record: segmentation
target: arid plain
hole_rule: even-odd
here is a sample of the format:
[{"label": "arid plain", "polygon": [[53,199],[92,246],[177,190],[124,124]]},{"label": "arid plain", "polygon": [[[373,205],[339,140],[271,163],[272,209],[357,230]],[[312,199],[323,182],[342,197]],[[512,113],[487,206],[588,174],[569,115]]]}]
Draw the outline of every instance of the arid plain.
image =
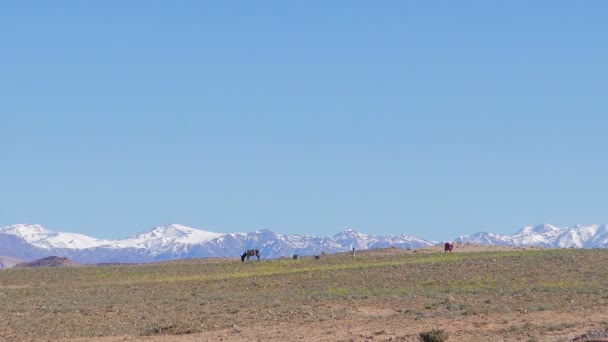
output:
[{"label": "arid plain", "polygon": [[419,333],[439,328],[449,334],[449,341],[570,341],[588,331],[605,331],[608,327],[608,250],[518,248],[457,245],[453,253],[444,253],[440,247],[407,250],[392,248],[357,252],[354,257],[347,253],[314,257],[241,262],[237,259],[196,259],[137,265],[80,266],[45,268],[17,268],[0,270],[0,340],[13,341],[382,341],[418,341]]}]

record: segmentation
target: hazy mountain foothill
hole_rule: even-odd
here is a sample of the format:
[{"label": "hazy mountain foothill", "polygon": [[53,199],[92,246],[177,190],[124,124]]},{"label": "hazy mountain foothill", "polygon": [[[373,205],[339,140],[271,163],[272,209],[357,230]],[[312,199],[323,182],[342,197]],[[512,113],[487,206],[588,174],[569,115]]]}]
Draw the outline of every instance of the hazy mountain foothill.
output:
[{"label": "hazy mountain foothill", "polygon": [[63,257],[51,256],[45,258],[39,259],[29,262],[18,263],[14,267],[18,268],[27,267],[49,267],[72,266],[76,266],[77,264],[67,258]]},{"label": "hazy mountain foothill", "polygon": [[[187,258],[238,258],[244,250],[255,248],[260,249],[262,259],[274,259],[284,257],[290,257],[295,254],[303,256],[352,251],[392,247],[405,249],[410,248],[419,248],[438,245],[444,243],[419,238],[407,235],[394,235],[378,236],[359,233],[349,228],[331,237],[321,237],[306,235],[279,234],[266,229],[248,233],[232,233],[228,234],[211,232],[175,224],[156,227],[148,232],[119,240],[103,240],[76,233],[55,232],[36,224],[17,224],[0,228],[0,268],[12,267],[23,261],[29,261],[54,256],[66,258],[78,264],[144,263]],[[457,237],[453,241],[458,244],[469,243],[484,245],[511,246],[533,246],[549,248],[608,248],[608,225],[577,226],[565,228],[544,224],[534,227],[525,227],[512,235],[504,235],[485,232]]]}]

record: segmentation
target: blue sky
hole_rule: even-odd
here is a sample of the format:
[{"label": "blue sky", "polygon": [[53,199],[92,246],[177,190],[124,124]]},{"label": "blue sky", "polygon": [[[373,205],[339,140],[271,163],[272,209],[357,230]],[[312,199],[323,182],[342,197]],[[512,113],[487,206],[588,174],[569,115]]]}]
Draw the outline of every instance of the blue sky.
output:
[{"label": "blue sky", "polygon": [[601,1],[572,2],[560,1],[378,1],[99,1],[17,2],[0,3],[0,225],[35,222],[57,231],[77,232],[101,238],[122,238],[163,224],[176,223],[218,232],[246,232],[267,228],[279,233],[331,235],[348,228],[371,234],[406,234],[440,241],[480,231],[512,234],[522,226],[546,223],[564,226],[607,222],[606,193],[608,106],[608,3]]}]

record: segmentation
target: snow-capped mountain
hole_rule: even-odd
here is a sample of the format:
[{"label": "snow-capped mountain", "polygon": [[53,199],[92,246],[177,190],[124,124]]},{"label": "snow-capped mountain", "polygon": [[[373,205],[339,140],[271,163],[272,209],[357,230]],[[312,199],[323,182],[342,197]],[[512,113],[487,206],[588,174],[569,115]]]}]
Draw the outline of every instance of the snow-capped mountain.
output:
[{"label": "snow-capped mountain", "polygon": [[359,250],[364,249],[383,248],[392,246],[400,248],[417,247],[435,245],[436,242],[429,241],[406,235],[373,236],[357,232],[351,229],[347,229],[342,232],[337,234],[332,237],[333,241],[338,243],[339,245],[358,249]]},{"label": "snow-capped mountain", "polygon": [[357,250],[392,246],[405,248],[410,247],[415,248],[434,245],[435,242],[404,235],[392,236],[375,236],[358,233],[349,229],[332,237],[320,237],[305,235],[288,235],[278,234],[266,229],[250,233],[238,233],[226,234],[211,232],[175,224],[157,227],[148,232],[120,240],[105,240],[95,239],[81,234],[53,232],[40,225],[28,225],[20,224],[0,228],[0,255],[26,260],[45,257],[51,255],[66,257],[80,263],[133,262],[146,262],[185,258],[206,257],[238,257],[244,250],[254,248],[260,249],[263,258],[289,257],[294,254],[305,255],[350,251],[354,246]]},{"label": "snow-capped mountain", "polygon": [[40,225],[32,224],[33,225],[20,224],[0,228],[0,234],[6,234],[15,236],[22,239],[25,242],[37,247],[47,249],[59,248],[78,249],[97,247],[106,243],[106,241],[93,238],[85,235],[74,233],[54,232],[47,229]]},{"label": "snow-capped mountain", "polygon": [[143,248],[158,251],[163,251],[174,248],[176,246],[192,245],[201,243],[218,237],[225,234],[200,230],[177,224],[161,226],[155,228],[151,231],[146,233],[136,235],[133,237],[118,241],[118,246],[126,247]]},{"label": "snow-capped mountain", "polygon": [[562,247],[568,247],[573,246],[573,247],[596,248],[608,248],[608,225],[599,225],[583,226],[577,225],[568,230],[560,235],[557,240],[557,246]]},{"label": "snow-capped mountain", "polygon": [[569,228],[558,227],[547,224],[543,224],[535,227],[525,226],[513,235],[505,235],[482,232],[458,237],[454,242],[461,243],[473,243],[491,245],[526,246],[534,246],[560,248],[566,248],[570,247],[581,248],[608,248],[608,225],[597,225],[583,226],[579,225]]},{"label": "snow-capped mountain", "polygon": [[[405,235],[374,236],[347,229],[331,237],[321,237],[306,235],[278,234],[269,230],[264,230],[248,233],[235,233],[227,234],[212,232],[174,224],[156,227],[150,231],[120,240],[108,240],[96,239],[82,234],[58,232],[51,231],[40,225],[18,224],[0,228],[0,256],[22,260],[30,260],[53,256],[67,257],[79,263],[134,262],[138,263],[186,258],[217,257],[229,257],[236,258],[247,249],[255,248],[260,249],[262,258],[290,257],[294,254],[309,255],[350,251],[353,247],[358,250],[388,247],[415,248],[436,245],[436,242]],[[535,227],[525,226],[513,235],[504,235],[485,232],[455,238],[455,243],[468,243],[521,246],[596,248],[608,248],[608,225],[577,226],[566,228],[544,224]]]}]

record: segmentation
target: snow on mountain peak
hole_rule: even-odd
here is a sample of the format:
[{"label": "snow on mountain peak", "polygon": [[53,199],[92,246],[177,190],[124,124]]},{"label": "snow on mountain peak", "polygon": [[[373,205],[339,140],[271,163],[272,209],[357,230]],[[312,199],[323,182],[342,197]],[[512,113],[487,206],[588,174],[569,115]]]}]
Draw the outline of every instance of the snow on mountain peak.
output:
[{"label": "snow on mountain peak", "polygon": [[556,227],[549,224],[542,224],[537,226],[532,229],[534,232],[541,233],[547,233],[565,230],[562,228]]},{"label": "snow on mountain peak", "polygon": [[604,248],[608,243],[608,225],[592,225],[586,226],[580,225],[576,225],[570,228],[557,227],[549,224],[543,224],[534,227],[530,226],[524,227],[514,235],[505,235],[486,233],[484,232],[471,235],[461,236],[457,240],[461,242],[469,242],[485,244],[521,246],[536,246],[551,247]]},{"label": "snow on mountain peak", "polygon": [[[68,256],[82,262],[142,262],[195,257],[238,257],[246,249],[259,248],[264,258],[272,258],[294,255],[308,255],[349,251],[353,248],[358,249],[395,247],[402,248],[413,248],[436,245],[438,243],[405,235],[378,236],[361,233],[349,228],[331,237],[319,237],[304,235],[277,234],[267,229],[260,230],[253,233],[238,233],[224,234],[201,230],[177,224],[173,224],[156,227],[150,231],[121,240],[101,240],[79,234],[71,233],[53,232],[40,225],[19,224],[0,228],[0,237],[7,241],[18,241],[19,248],[11,250],[9,244],[0,244],[0,254],[5,253],[8,257],[22,258],[27,255],[36,255],[51,254]],[[459,237],[455,242],[519,246],[568,247],[589,248],[608,248],[608,225],[579,225],[568,228],[562,228],[546,224],[524,227],[514,235],[503,235],[484,232]],[[12,251],[14,255],[6,254]]]},{"label": "snow on mountain peak", "polygon": [[151,249],[162,248],[174,244],[195,244],[204,242],[221,236],[225,234],[201,230],[177,224],[171,224],[169,225],[159,226],[146,233],[136,235],[134,237],[118,241],[118,244],[124,246],[130,246],[138,248],[153,248]]},{"label": "snow on mountain peak", "polygon": [[348,228],[335,235],[334,234],[334,238],[351,238],[362,237],[366,237],[369,235],[362,233],[360,233],[351,228]]},{"label": "snow on mountain peak", "polygon": [[255,231],[256,234],[273,234],[277,235],[271,230],[266,228],[264,229],[263,229]]},{"label": "snow on mountain peak", "polygon": [[17,236],[23,239],[28,243],[32,243],[41,239],[43,239],[53,233],[42,226],[37,224],[16,224],[0,228],[0,233],[8,234]]},{"label": "snow on mountain peak", "polygon": [[155,228],[149,232],[142,235],[148,235],[152,237],[163,237],[167,238],[172,237],[179,237],[190,234],[195,229],[184,226],[177,224],[171,224],[169,225],[159,226]]},{"label": "snow on mountain peak", "polygon": [[42,241],[38,241],[37,245],[42,247],[43,246],[48,245],[49,247],[58,248],[81,249],[97,247],[106,243],[108,241],[94,238],[85,235],[74,233],[54,233],[46,238],[46,244]]},{"label": "snow on mountain peak", "polygon": [[78,249],[96,247],[100,245],[102,241],[85,235],[73,233],[59,233],[51,231],[38,224],[18,224],[0,228],[0,233],[8,234],[17,236],[29,243],[36,246],[44,248],[69,248]]}]

